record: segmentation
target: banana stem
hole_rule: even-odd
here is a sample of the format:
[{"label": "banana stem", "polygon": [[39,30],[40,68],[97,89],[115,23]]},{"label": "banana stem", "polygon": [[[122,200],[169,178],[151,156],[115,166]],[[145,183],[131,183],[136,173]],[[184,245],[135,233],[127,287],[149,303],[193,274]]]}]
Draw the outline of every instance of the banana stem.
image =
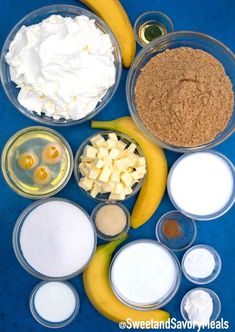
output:
[{"label": "banana stem", "polygon": [[101,129],[99,128],[108,129],[115,129],[115,120],[111,121],[92,121],[91,123],[91,127],[95,129]]},{"label": "banana stem", "polygon": [[105,245],[107,249],[108,246],[109,247],[111,252],[111,248],[113,252],[122,242],[123,242],[128,238],[128,234],[126,234],[123,238],[113,241],[112,241]]}]

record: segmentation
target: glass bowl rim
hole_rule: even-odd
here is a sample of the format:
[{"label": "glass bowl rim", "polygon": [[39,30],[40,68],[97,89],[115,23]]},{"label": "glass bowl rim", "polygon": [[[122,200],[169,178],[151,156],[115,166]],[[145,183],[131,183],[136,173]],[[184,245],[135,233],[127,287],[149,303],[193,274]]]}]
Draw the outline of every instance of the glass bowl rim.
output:
[{"label": "glass bowl rim", "polygon": [[[225,136],[220,138],[218,141],[214,142],[215,138],[210,142],[199,146],[193,147],[178,147],[162,141],[148,130],[140,118],[136,109],[132,104],[133,104],[131,96],[132,92],[132,81],[135,74],[138,66],[143,60],[145,55],[150,54],[153,49],[158,47],[162,42],[176,38],[185,37],[190,37],[194,40],[197,39],[201,39],[210,43],[217,46],[225,52],[233,63],[235,68],[235,54],[224,44],[222,42],[211,36],[200,32],[196,32],[192,31],[182,30],[168,33],[156,39],[149,43],[146,47],[142,48],[135,58],[129,70],[126,81],[126,98],[128,106],[129,111],[133,120],[136,125],[141,131],[145,135],[153,142],[163,148],[168,150],[177,152],[181,153],[185,153],[202,151],[213,148],[223,142],[235,132],[235,123],[233,126]],[[235,107],[234,105],[233,114],[235,111]],[[168,48],[165,46],[164,50]],[[234,94],[235,92],[233,88]]]},{"label": "glass bowl rim", "polygon": [[[218,318],[221,312],[221,301],[219,297],[214,291],[209,288],[203,287],[195,287],[188,291],[183,297],[181,301],[180,307],[180,311],[182,316],[185,321],[190,321],[188,317],[186,317],[184,307],[185,301],[186,301],[188,296],[195,291],[201,290],[207,292],[213,298],[211,299],[216,299],[218,307],[218,309],[217,313],[212,321],[216,321]],[[211,323],[211,320],[210,321]]]},{"label": "glass bowl rim", "polygon": [[[147,160],[145,156],[145,154],[143,150],[135,139],[134,139],[130,136],[124,133],[120,132],[116,130],[101,130],[103,131],[99,131],[85,139],[80,145],[76,152],[74,160],[74,175],[76,182],[78,186],[82,191],[84,193],[90,198],[99,202],[104,202],[108,203],[115,202],[123,202],[132,197],[139,192],[140,188],[141,188],[146,176],[147,172]],[[110,133],[114,133],[118,136],[127,140],[128,142],[133,143],[136,145],[138,153],[140,156],[145,158],[146,162],[146,173],[142,179],[137,183],[132,193],[126,196],[124,200],[110,200],[107,198],[92,197],[89,192],[87,192],[82,188],[80,187],[79,183],[80,175],[78,174],[81,174],[78,169],[78,162],[80,158],[81,157],[85,147],[89,144],[91,139],[96,136],[99,135],[104,136],[102,135],[107,135]]]},{"label": "glass bowl rim", "polygon": [[[73,153],[71,148],[68,142],[60,133],[53,129],[48,127],[34,125],[34,126],[27,127],[20,130],[15,133],[8,139],[4,145],[2,152],[1,158],[1,162],[2,174],[5,181],[8,185],[10,189],[11,189],[20,196],[35,200],[38,199],[45,199],[50,197],[56,194],[62,190],[66,186],[70,179],[73,172],[73,166],[74,162]],[[7,173],[6,166],[5,168],[6,158],[7,154],[12,143],[14,143],[18,138],[27,133],[31,131],[38,131],[46,131],[60,139],[63,144],[68,152],[70,161],[70,165],[68,174],[64,179],[60,186],[56,189],[50,192],[43,195],[37,195],[26,193],[17,188],[11,181]]]},{"label": "glass bowl rim", "polygon": [[[133,309],[143,311],[155,310],[164,306],[172,300],[178,291],[181,283],[182,275],[181,266],[179,261],[176,255],[165,245],[158,241],[149,239],[137,239],[126,244],[119,249],[113,257],[109,268],[109,282],[112,289],[116,297],[124,304]],[[176,270],[176,275],[175,284],[172,288],[170,293],[163,299],[161,303],[152,303],[145,307],[144,305],[142,306],[139,304],[128,303],[128,301],[120,296],[116,290],[114,284],[112,280],[112,269],[116,259],[118,256],[123,250],[136,243],[150,243],[156,245],[157,245],[163,248],[168,252],[172,259],[174,263]]]},{"label": "glass bowl rim", "polygon": [[[197,244],[188,249],[184,254],[181,263],[181,267],[183,275],[191,282],[198,285],[203,285],[208,284],[215,280],[219,275],[221,271],[222,267],[222,261],[220,256],[217,250],[211,246],[210,245],[202,244]],[[218,265],[214,273],[212,272],[213,273],[209,276],[205,278],[195,278],[191,276],[186,272],[184,264],[186,258],[189,253],[195,249],[197,249],[200,248],[208,250],[216,259],[218,263]]]},{"label": "glass bowl rim", "polygon": [[[91,214],[91,218],[94,224],[96,231],[97,237],[105,241],[115,241],[125,237],[125,236],[128,232],[130,230],[131,224],[131,216],[129,211],[126,206],[124,206],[121,202],[117,201],[119,202],[100,202],[93,210]],[[116,236],[108,236],[99,231],[95,223],[95,219],[97,212],[103,207],[108,205],[115,205],[120,207],[124,212],[126,216],[127,220],[126,224],[122,232],[117,234]]]},{"label": "glass bowl rim", "polygon": [[174,252],[178,252],[183,251],[189,248],[194,242],[197,236],[197,228],[195,220],[185,215],[178,210],[171,210],[162,215],[158,220],[156,224],[155,231],[156,237],[159,242],[164,244],[166,247],[167,245],[161,241],[159,236],[160,230],[160,226],[162,226],[162,224],[166,219],[167,216],[174,214],[179,214],[185,218],[193,225],[194,233],[193,237],[189,243],[185,246],[181,248],[175,249],[169,247],[167,248]]},{"label": "glass bowl rim", "polygon": [[[83,123],[89,120],[95,116],[105,108],[109,103],[112,99],[119,85],[121,79],[122,69],[122,60],[120,48],[119,44],[114,34],[107,24],[98,16],[90,10],[78,6],[66,4],[55,4],[53,5],[43,6],[28,13],[15,24],[8,34],[3,44],[0,56],[0,77],[3,89],[8,99],[13,106],[22,114],[28,118],[40,124],[42,124],[57,127],[63,127],[75,125]],[[10,43],[13,39],[20,28],[26,20],[30,20],[32,17],[35,18],[40,15],[45,15],[50,14],[50,11],[52,11],[51,15],[56,15],[56,12],[64,11],[68,12],[68,14],[72,11],[77,13],[77,15],[85,15],[89,17],[89,19],[94,19],[99,25],[103,27],[105,31],[109,36],[111,40],[114,51],[116,63],[115,67],[116,73],[116,79],[114,85],[110,87],[99,103],[98,107],[96,106],[94,110],[88,114],[83,118],[76,120],[65,120],[68,122],[60,122],[50,117],[47,119],[42,118],[40,114],[37,116],[18,103],[17,98],[12,98],[7,87],[5,83],[5,76],[3,68],[4,68],[5,64],[9,67],[5,60],[5,56],[9,48]],[[107,94],[110,89],[111,91],[110,95],[104,104],[102,101]],[[10,81],[14,84],[16,83]]]},{"label": "glass bowl rim", "polygon": [[[226,213],[231,209],[235,202],[235,167],[231,161],[223,154],[213,149],[207,149],[209,150],[200,151],[196,151],[188,153],[185,153],[178,158],[172,165],[168,175],[167,184],[167,192],[171,202],[176,209],[177,210],[186,216],[195,220],[200,221],[208,221],[216,219],[220,217]],[[170,188],[170,183],[173,172],[175,168],[182,159],[186,158],[191,155],[198,153],[210,153],[216,155],[225,161],[231,171],[233,179],[233,191],[229,200],[225,206],[219,211],[215,212],[212,214],[202,216],[200,215],[196,215],[183,210],[176,204],[172,196]]]},{"label": "glass bowl rim", "polygon": [[[74,321],[74,320],[77,316],[80,310],[80,299],[77,291],[73,285],[67,281],[41,281],[40,283],[35,286],[31,292],[29,299],[29,303],[30,311],[35,320],[43,326],[49,328],[61,328],[66,326]],[[34,299],[37,292],[42,286],[46,284],[53,282],[58,282],[68,286],[73,293],[74,294],[76,303],[74,311],[71,316],[66,319],[66,320],[59,322],[51,322],[46,320],[42,317],[40,316],[36,310],[34,303]]]},{"label": "glass bowl rim", "polygon": [[[91,219],[90,215],[80,205],[76,203],[71,200],[60,197],[51,197],[44,199],[35,201],[29,205],[21,212],[16,221],[13,229],[12,236],[12,243],[14,252],[17,259],[20,264],[24,269],[26,271],[30,274],[39,279],[46,281],[63,281],[74,278],[82,273],[86,268],[93,257],[95,253],[97,245],[97,238],[95,228]],[[85,265],[78,270],[69,275],[58,277],[53,277],[47,276],[39,272],[32,267],[30,265],[25,258],[24,258],[20,248],[19,238],[22,226],[24,222],[26,217],[37,207],[51,201],[59,201],[68,203],[73,205],[82,211],[85,215],[90,223],[93,230],[94,238],[94,246],[88,261]]]}]

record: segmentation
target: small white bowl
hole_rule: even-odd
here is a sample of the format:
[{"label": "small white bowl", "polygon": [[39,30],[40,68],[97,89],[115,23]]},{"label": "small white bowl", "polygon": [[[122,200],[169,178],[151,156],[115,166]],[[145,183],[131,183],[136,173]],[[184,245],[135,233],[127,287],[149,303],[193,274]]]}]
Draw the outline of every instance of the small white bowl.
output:
[{"label": "small white bowl", "polygon": [[[204,245],[200,244],[202,245],[197,245],[192,247],[186,251],[182,259],[181,265],[184,276],[190,281],[195,284],[204,285],[202,284],[207,284],[211,282],[216,279],[219,274],[221,270],[222,264],[221,259],[217,251],[212,247],[207,245]],[[214,269],[211,274],[207,277],[203,278],[197,278],[190,275],[187,272],[184,265],[185,261],[186,258],[189,253],[195,249],[205,249],[209,251],[213,256],[215,261],[215,265]]]},{"label": "small white bowl", "polygon": [[[207,288],[202,288],[198,287],[191,290],[184,296],[181,302],[180,308],[181,314],[185,321],[190,321],[190,320],[187,313],[184,308],[188,297],[191,294],[195,291],[201,290],[207,292],[211,296],[213,303],[213,310],[212,314],[210,318],[210,322],[215,321],[217,320],[220,314],[221,310],[221,302],[217,294],[211,290]],[[195,325],[199,326],[197,325],[195,321]]]}]

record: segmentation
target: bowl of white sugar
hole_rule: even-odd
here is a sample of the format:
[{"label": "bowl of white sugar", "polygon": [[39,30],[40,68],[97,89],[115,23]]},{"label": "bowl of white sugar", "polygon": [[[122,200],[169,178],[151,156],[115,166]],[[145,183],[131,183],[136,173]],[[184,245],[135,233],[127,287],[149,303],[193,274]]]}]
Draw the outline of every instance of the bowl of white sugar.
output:
[{"label": "bowl of white sugar", "polygon": [[3,46],[0,63],[1,81],[6,94],[13,105],[26,116],[40,123],[52,125],[70,125],[80,123],[92,118],[106,106],[112,98],[119,84],[122,68],[122,64],[119,46],[114,35],[107,25],[97,16],[91,12],[77,6],[63,5],[51,5],[31,12],[18,22],[9,34]]},{"label": "bowl of white sugar", "polygon": [[67,280],[81,273],[86,267],[93,256],[96,246],[96,236],[94,226],[88,214],[78,205],[68,200],[56,197],[38,201],[33,203],[24,210],[19,217],[15,225],[13,233],[13,246],[16,257],[24,269],[36,277],[45,280]]}]

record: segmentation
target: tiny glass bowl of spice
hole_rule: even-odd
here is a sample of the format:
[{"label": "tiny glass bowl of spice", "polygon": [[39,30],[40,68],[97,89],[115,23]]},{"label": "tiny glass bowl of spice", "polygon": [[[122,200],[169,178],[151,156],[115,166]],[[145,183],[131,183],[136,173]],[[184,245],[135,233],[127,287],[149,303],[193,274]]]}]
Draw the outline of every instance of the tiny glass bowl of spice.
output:
[{"label": "tiny glass bowl of spice", "polygon": [[221,310],[221,303],[219,298],[217,294],[211,290],[207,288],[202,288],[198,287],[191,290],[184,296],[181,302],[181,306],[180,307],[182,316],[185,321],[191,321],[194,325],[199,326],[206,326],[211,322],[217,320],[220,314]]},{"label": "tiny glass bowl of spice", "polygon": [[107,241],[111,241],[119,239],[125,236],[128,232],[130,228],[130,222],[131,218],[128,209],[123,205],[119,203],[100,203],[93,211],[91,217],[94,223],[96,230],[97,236],[101,239]]},{"label": "tiny glass bowl of spice", "polygon": [[70,178],[73,170],[73,155],[70,147],[66,140],[57,132],[49,128],[36,126],[29,127],[15,133],[4,146],[1,160],[3,176],[9,186],[17,193],[22,196],[32,199],[46,198],[56,194],[66,185]]},{"label": "tiny glass bowl of spice", "polygon": [[159,241],[164,244],[170,249],[174,251],[181,251],[186,249],[192,245],[195,240],[197,234],[197,230],[195,221],[189,218],[178,211],[174,210],[176,211],[171,211],[163,215],[158,221],[156,225],[156,236]]},{"label": "tiny glass bowl of spice", "polygon": [[104,131],[95,134],[87,139],[79,148],[75,156],[74,173],[78,186],[89,196],[99,201],[108,202],[122,201],[135,195],[141,187],[146,173],[146,160],[143,152],[139,145],[130,137],[119,132],[111,131]]},{"label": "tiny glass bowl of spice", "polygon": [[222,264],[221,259],[218,253],[215,249],[210,246],[206,245],[197,245],[192,247],[184,254],[181,265],[182,265],[182,271],[186,278],[190,281],[196,284],[206,284],[211,282],[216,279],[220,272]]},{"label": "tiny glass bowl of spice", "polygon": [[173,23],[169,17],[165,14],[159,11],[147,11],[149,12],[145,12],[139,16],[135,22],[134,27],[135,38],[139,45],[143,47],[147,45],[152,41],[166,34],[174,31]]}]

